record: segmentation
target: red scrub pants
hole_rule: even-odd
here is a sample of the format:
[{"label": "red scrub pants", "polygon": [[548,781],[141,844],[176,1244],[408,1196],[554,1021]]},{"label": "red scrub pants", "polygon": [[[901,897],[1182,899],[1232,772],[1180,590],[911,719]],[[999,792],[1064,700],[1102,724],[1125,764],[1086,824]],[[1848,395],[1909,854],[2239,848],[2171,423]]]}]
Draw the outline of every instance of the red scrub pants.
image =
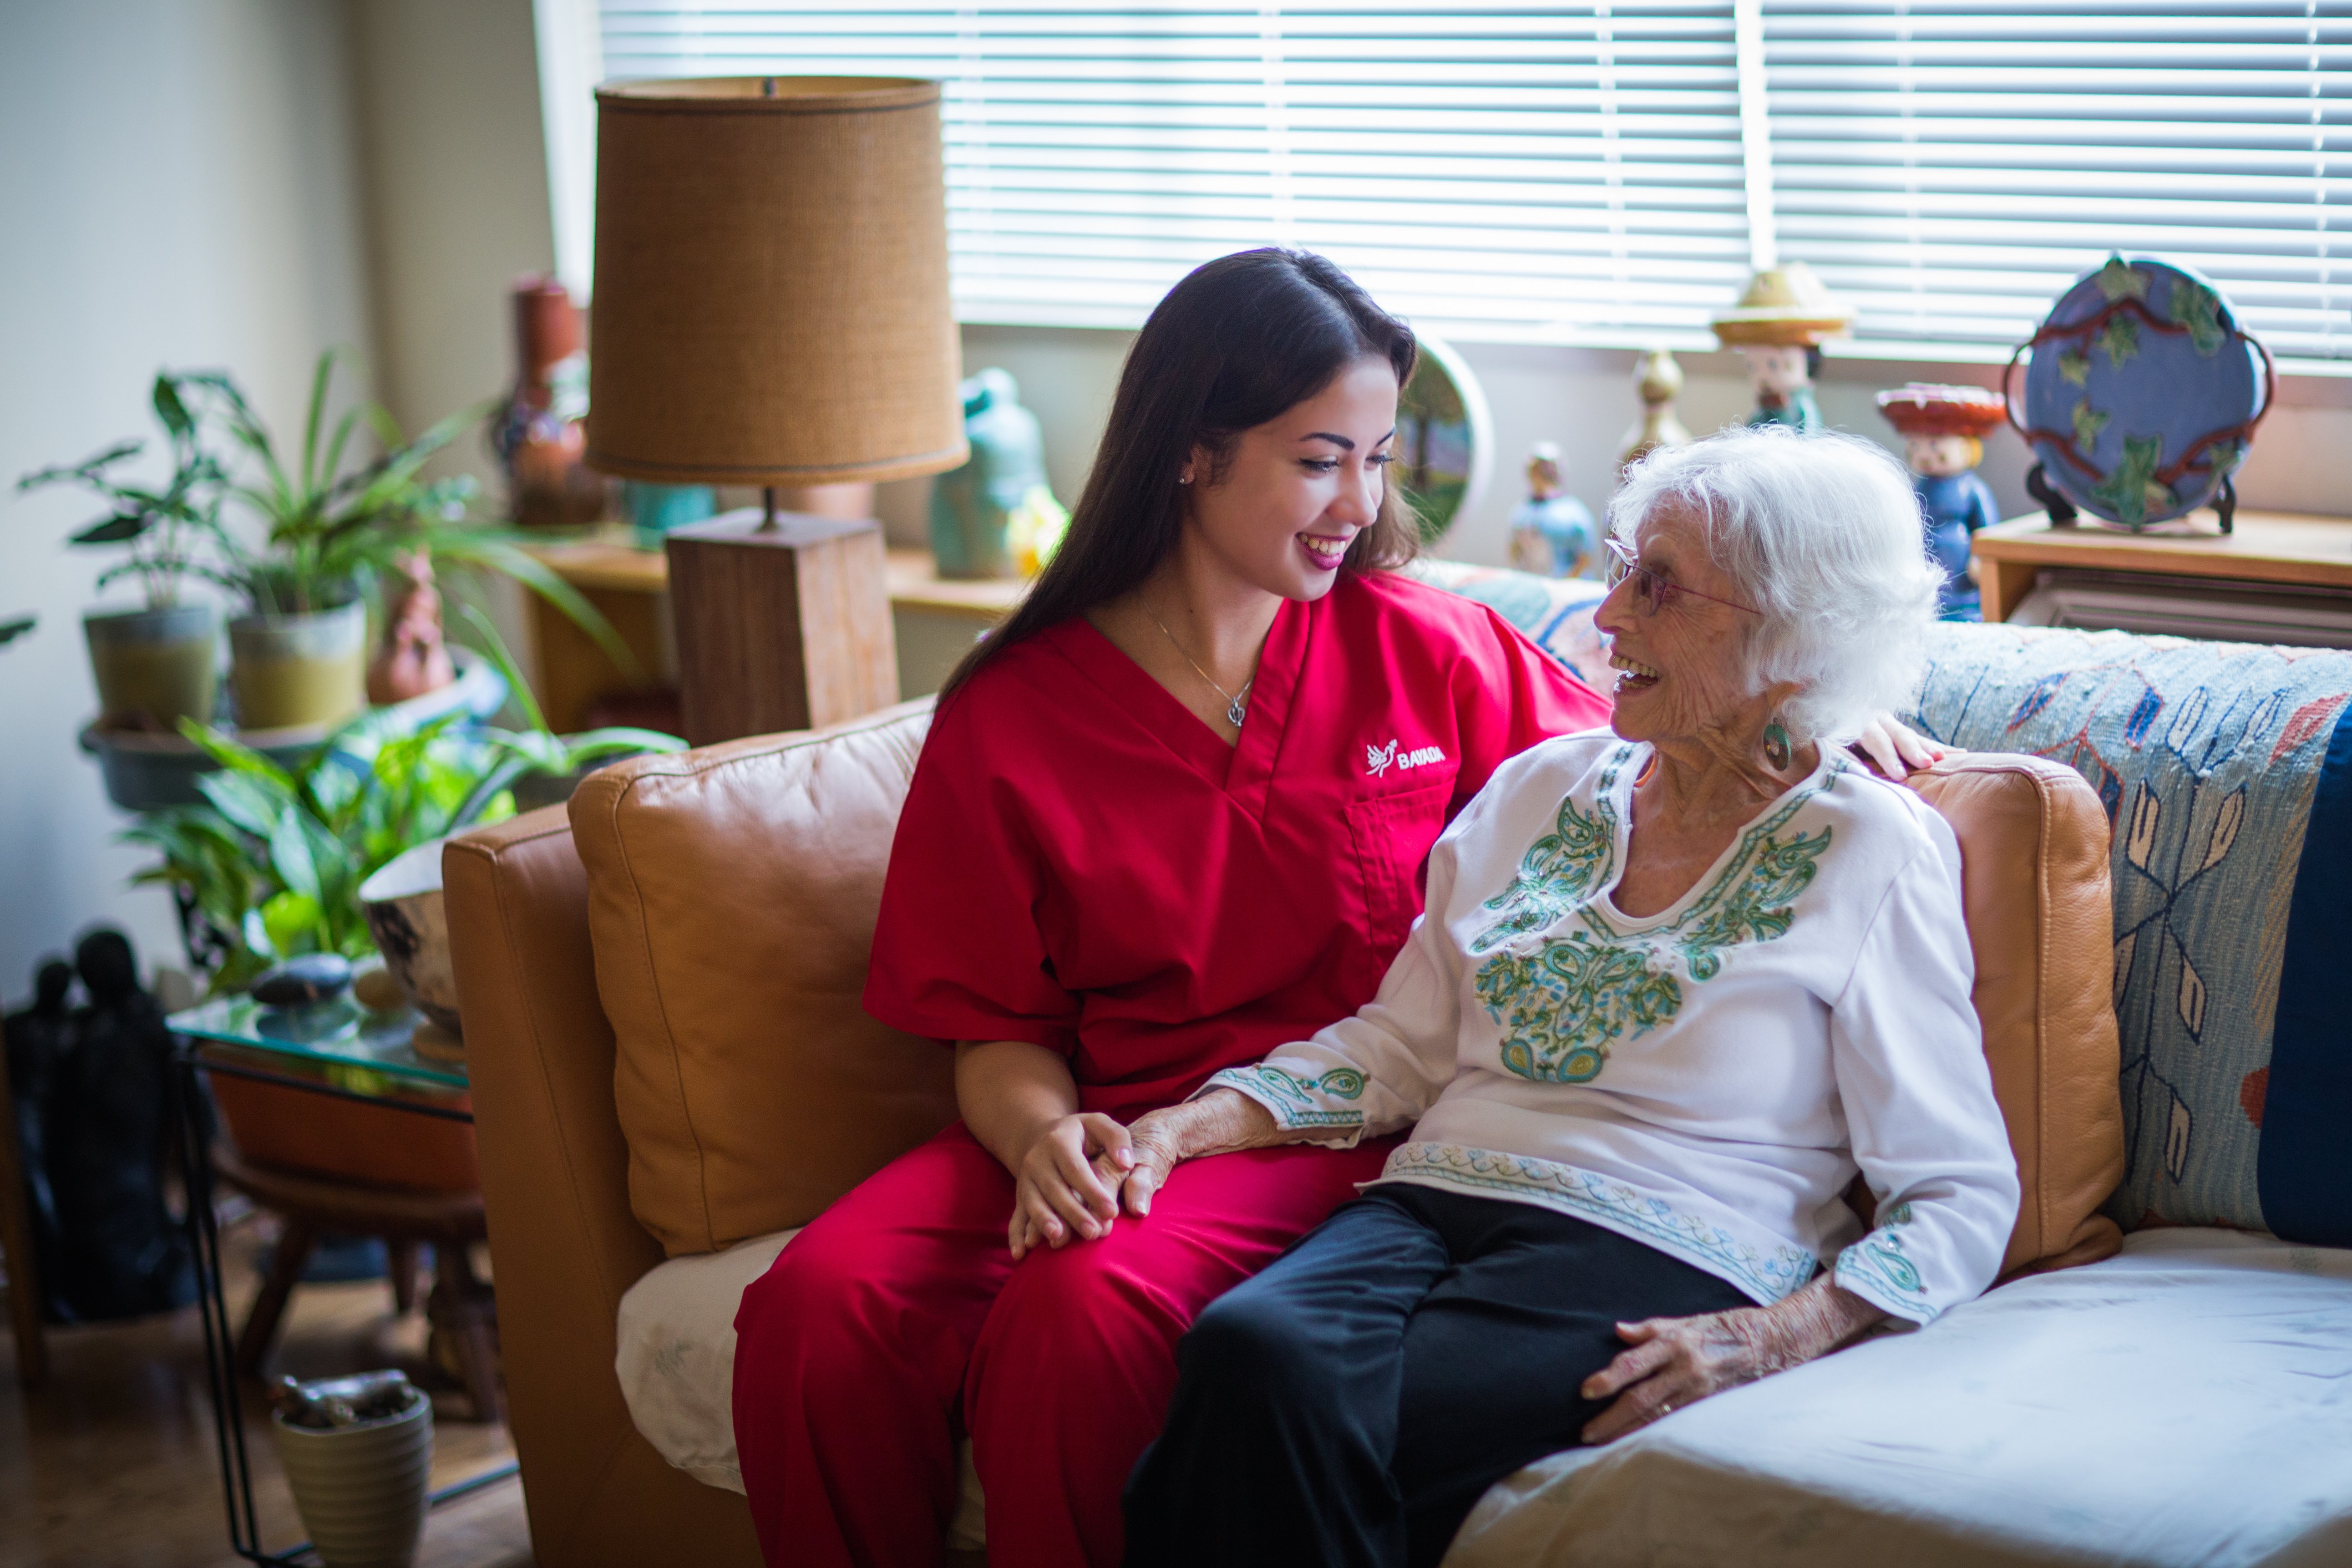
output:
[{"label": "red scrub pants", "polygon": [[1006,1240],[1014,1182],[959,1122],[877,1173],[812,1223],[744,1294],[738,1314],[732,1412],[742,1475],[764,1556],[772,1568],[929,1568],[939,1562],[956,1496],[956,1420],[972,1437],[992,1560],[1021,1568],[1117,1568],[1123,1552],[1120,1493],[1138,1458],[1160,1431],[1175,1382],[1174,1346],[1205,1305],[1267,1264],[1380,1172],[1391,1139],[1341,1151],[1303,1144],[1207,1157],[1179,1164],[1145,1220],[1122,1214],[1107,1237],[1012,1259]]}]

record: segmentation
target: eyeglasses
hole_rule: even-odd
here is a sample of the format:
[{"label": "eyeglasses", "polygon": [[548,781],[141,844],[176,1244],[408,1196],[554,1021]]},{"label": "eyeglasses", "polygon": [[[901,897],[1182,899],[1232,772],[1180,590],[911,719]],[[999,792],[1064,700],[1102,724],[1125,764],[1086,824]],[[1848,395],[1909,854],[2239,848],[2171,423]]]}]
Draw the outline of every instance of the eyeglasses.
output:
[{"label": "eyeglasses", "polygon": [[1619,539],[1611,538],[1602,542],[1611,557],[1606,573],[1606,584],[1612,589],[1631,576],[1635,580],[1633,607],[1636,615],[1645,617],[1652,616],[1677,592],[1754,615],[1761,615],[1759,610],[1681,585],[1641,564],[1633,549]]}]

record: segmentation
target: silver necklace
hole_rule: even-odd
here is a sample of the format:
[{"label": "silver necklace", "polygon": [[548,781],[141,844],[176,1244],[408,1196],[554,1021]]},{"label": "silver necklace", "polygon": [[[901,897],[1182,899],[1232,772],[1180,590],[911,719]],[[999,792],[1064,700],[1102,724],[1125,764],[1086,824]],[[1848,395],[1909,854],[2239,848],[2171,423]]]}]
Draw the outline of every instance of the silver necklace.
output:
[{"label": "silver necklace", "polygon": [[1243,726],[1245,717],[1245,700],[1255,680],[1255,675],[1244,682],[1238,693],[1229,693],[1196,662],[1160,618],[1147,608],[1147,613],[1190,667],[1227,702],[1225,716],[1228,722],[1237,729]]}]

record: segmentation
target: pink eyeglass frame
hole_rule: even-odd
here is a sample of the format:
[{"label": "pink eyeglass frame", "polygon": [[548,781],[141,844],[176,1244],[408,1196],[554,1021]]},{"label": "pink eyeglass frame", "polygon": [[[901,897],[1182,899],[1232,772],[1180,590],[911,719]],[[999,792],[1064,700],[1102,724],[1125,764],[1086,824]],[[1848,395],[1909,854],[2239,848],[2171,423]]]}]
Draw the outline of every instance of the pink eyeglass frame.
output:
[{"label": "pink eyeglass frame", "polygon": [[1612,536],[1602,542],[1612,559],[1606,581],[1612,589],[1622,583],[1629,574],[1639,574],[1649,584],[1644,596],[1650,600],[1650,608],[1639,612],[1645,616],[1654,614],[1666,603],[1666,595],[1669,591],[1681,593],[1759,616],[1762,611],[1687,587],[1642,565],[1631,547]]}]

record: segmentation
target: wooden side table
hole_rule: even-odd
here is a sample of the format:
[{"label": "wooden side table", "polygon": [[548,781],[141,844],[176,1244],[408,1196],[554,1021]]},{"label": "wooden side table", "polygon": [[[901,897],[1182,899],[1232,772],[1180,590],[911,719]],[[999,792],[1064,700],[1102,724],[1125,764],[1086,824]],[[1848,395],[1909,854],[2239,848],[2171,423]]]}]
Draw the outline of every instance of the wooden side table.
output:
[{"label": "wooden side table", "polygon": [[[898,649],[901,700],[932,693],[977,637],[1007,615],[1028,588],[1025,581],[943,582],[928,550],[892,550],[887,552],[888,588]],[[667,629],[668,566],[664,552],[638,550],[625,529],[583,541],[534,547],[530,552],[603,610],[639,660],[656,679],[673,668]],[[595,702],[644,688],[645,681],[632,681],[593,640],[537,595],[530,595],[531,626],[539,663],[539,696],[550,725],[559,732],[577,731]]]},{"label": "wooden side table", "polygon": [[2032,588],[2039,570],[2072,568],[2179,578],[2185,581],[2352,589],[2352,519],[2240,510],[2236,513],[2234,532],[2222,534],[2210,510],[2137,534],[2086,523],[2054,527],[2041,511],[2002,522],[1978,532],[1971,547],[1979,564],[1984,621],[2007,620]]}]

